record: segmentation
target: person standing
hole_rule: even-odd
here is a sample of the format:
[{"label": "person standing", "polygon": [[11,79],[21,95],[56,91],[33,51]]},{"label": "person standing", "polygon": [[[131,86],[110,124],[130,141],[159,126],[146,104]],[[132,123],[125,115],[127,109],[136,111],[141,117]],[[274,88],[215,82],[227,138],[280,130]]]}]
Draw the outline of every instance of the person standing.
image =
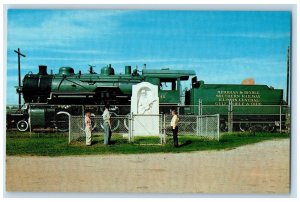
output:
[{"label": "person standing", "polygon": [[104,126],[104,144],[107,145],[110,143],[111,131],[111,117],[109,111],[109,106],[107,105],[105,105],[105,109],[102,116],[103,116]]},{"label": "person standing", "polygon": [[92,141],[92,127],[91,114],[90,112],[86,112],[85,115],[85,125],[86,141],[86,145],[89,146],[91,145]]},{"label": "person standing", "polygon": [[177,115],[177,111],[176,110],[172,110],[172,117],[171,122],[170,124],[172,129],[173,135],[174,147],[178,147],[178,125],[179,119]]}]

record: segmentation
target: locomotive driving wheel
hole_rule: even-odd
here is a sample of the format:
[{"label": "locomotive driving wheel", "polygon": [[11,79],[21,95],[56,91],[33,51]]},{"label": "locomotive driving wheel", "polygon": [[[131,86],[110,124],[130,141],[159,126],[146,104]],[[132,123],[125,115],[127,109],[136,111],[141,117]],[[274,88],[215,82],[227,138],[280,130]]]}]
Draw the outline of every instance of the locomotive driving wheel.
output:
[{"label": "locomotive driving wheel", "polygon": [[263,125],[259,124],[254,124],[250,126],[249,129],[250,132],[258,132],[263,130]]},{"label": "locomotive driving wheel", "polygon": [[262,130],[265,132],[274,132],[276,128],[275,125],[276,124],[265,124],[264,126],[263,124]]},{"label": "locomotive driving wheel", "polygon": [[56,126],[58,131],[63,132],[67,132],[69,129],[69,118],[67,114],[63,114],[63,113],[61,114],[57,114],[56,117]]},{"label": "locomotive driving wheel", "polygon": [[[124,123],[125,128],[128,130],[129,130],[129,118],[125,118],[123,123]],[[130,117],[130,113],[129,112],[126,116],[126,117]]]},{"label": "locomotive driving wheel", "polygon": [[247,132],[245,131],[249,131],[249,129],[251,126],[251,124],[246,122],[241,123],[243,122],[239,123],[239,127],[240,131]]},{"label": "locomotive driving wheel", "polygon": [[220,122],[220,128],[222,132],[227,132],[228,130],[228,124],[225,120],[224,122]]}]

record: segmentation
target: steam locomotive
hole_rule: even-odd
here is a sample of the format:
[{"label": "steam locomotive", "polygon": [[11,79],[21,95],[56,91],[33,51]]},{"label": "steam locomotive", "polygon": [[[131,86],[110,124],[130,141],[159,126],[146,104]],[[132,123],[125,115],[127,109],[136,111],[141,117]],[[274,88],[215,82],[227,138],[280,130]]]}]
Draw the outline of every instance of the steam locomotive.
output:
[{"label": "steam locomotive", "polygon": [[[91,106],[108,104],[111,106],[120,106],[113,109],[113,114],[127,115],[131,110],[124,105],[130,105],[132,86],[141,82],[149,82],[159,87],[160,111],[163,113],[167,113],[165,105],[173,106],[186,105],[190,107],[180,108],[180,114],[199,114],[199,103],[206,107],[201,109],[201,114],[221,114],[221,125],[222,129],[226,129],[227,106],[229,102],[240,106],[239,120],[270,120],[275,122],[275,118],[270,115],[279,113],[277,108],[266,108],[263,106],[276,105],[280,105],[284,103],[282,89],[276,89],[263,85],[245,85],[205,84],[204,81],[198,81],[194,70],[149,69],[145,66],[140,72],[137,68],[132,70],[131,66],[125,66],[125,70],[123,74],[116,74],[113,67],[109,64],[101,69],[100,73],[95,73],[91,65],[87,74],[80,71],[76,73],[72,67],[60,67],[57,74],[47,73],[47,66],[40,65],[38,74],[29,73],[24,76],[23,85],[17,87],[17,92],[23,95],[25,104],[25,108],[21,109],[8,109],[7,114],[7,124],[8,128],[16,127],[21,131],[26,131],[28,128],[28,120],[36,127],[45,127],[51,125],[62,130],[66,130],[65,126],[60,124],[60,111],[67,111],[72,114],[79,114],[83,112],[71,107],[77,105]],[[187,82],[191,77],[191,88],[182,90],[182,82]],[[250,105],[256,105],[260,108],[254,113],[252,109],[246,107]],[[28,108],[28,104],[42,105],[40,107]],[[101,109],[96,107],[96,113],[101,114]],[[248,117],[247,114],[252,114],[253,112],[255,116]],[[59,106],[57,108],[49,107],[53,105]]]}]

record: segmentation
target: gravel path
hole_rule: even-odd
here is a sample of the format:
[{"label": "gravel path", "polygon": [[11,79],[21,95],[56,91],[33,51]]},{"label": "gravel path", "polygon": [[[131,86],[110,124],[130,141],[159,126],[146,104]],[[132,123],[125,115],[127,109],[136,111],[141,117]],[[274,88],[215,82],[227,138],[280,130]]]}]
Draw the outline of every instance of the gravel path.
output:
[{"label": "gravel path", "polygon": [[266,141],[255,144],[243,146],[232,150],[210,151],[201,151],[197,152],[172,154],[166,153],[159,154],[82,156],[53,157],[9,156],[6,159],[6,190],[9,192],[15,191],[46,192],[110,192],[143,193],[289,193],[289,148],[290,146],[289,139]]}]

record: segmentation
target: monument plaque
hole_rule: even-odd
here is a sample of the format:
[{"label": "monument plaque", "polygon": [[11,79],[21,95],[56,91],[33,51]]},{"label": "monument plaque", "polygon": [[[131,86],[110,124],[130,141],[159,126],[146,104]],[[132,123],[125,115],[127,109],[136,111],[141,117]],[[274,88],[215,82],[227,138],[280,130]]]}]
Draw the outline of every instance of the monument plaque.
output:
[{"label": "monument plaque", "polygon": [[159,105],[158,88],[157,86],[147,82],[143,82],[132,86],[134,87],[132,88],[131,107],[131,112],[133,115],[133,130],[134,136],[155,136],[159,135]]}]

